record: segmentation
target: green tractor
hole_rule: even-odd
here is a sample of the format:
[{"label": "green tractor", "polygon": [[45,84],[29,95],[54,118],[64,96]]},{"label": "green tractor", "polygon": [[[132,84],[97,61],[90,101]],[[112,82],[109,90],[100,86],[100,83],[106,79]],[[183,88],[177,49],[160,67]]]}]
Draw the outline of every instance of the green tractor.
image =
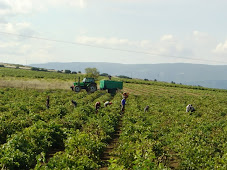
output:
[{"label": "green tractor", "polygon": [[80,78],[79,76],[78,82],[74,82],[73,84],[74,85],[70,87],[73,91],[78,92],[82,91],[81,90],[81,89],[85,89],[87,92],[91,92],[92,93],[96,91],[97,91],[97,84],[95,83],[95,79],[93,78],[84,78],[82,82],[80,82]]}]

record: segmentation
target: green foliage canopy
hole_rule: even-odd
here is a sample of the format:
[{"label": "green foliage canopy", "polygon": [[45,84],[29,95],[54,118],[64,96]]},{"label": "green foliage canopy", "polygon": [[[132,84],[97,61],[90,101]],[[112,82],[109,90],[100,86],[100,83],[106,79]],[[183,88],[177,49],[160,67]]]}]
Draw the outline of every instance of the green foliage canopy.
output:
[{"label": "green foliage canopy", "polygon": [[87,77],[98,78],[99,77],[99,73],[100,73],[97,68],[86,68],[85,71]]}]

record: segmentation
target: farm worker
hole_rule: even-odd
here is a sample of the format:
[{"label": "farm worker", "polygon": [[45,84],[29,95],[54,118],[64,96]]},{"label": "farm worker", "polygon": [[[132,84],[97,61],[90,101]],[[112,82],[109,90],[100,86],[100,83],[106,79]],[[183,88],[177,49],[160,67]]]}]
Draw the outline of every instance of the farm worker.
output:
[{"label": "farm worker", "polygon": [[74,90],[74,86],[70,86],[70,87],[72,90],[73,92]]},{"label": "farm worker", "polygon": [[128,99],[128,95],[125,91],[122,95],[122,97],[126,99],[127,97]]},{"label": "farm worker", "polygon": [[104,103],[104,107],[108,107],[107,106],[112,104],[112,102],[107,101]]},{"label": "farm worker", "polygon": [[96,102],[95,105],[96,112],[98,112],[98,108],[99,109],[101,105],[100,102]]},{"label": "farm worker", "polygon": [[193,104],[189,104],[188,106],[187,104],[186,111],[187,112],[194,112],[195,110],[193,106],[191,105]]},{"label": "farm worker", "polygon": [[125,108],[126,100],[124,97],[121,101],[121,111],[124,112]]},{"label": "farm worker", "polygon": [[110,74],[108,77],[110,81],[112,77],[112,76]]},{"label": "farm worker", "polygon": [[46,104],[47,109],[49,109],[49,104],[50,100],[48,95],[47,97]]},{"label": "farm worker", "polygon": [[144,108],[144,112],[147,112],[149,110],[149,106],[148,105]]},{"label": "farm worker", "polygon": [[71,100],[72,105],[75,107],[77,107],[77,102],[73,100]]}]

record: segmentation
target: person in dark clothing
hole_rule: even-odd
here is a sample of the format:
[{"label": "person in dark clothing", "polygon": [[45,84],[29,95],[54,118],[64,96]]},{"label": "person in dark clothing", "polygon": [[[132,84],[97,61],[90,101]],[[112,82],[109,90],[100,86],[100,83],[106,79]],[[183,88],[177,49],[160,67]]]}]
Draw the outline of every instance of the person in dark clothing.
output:
[{"label": "person in dark clothing", "polygon": [[95,105],[96,113],[97,113],[99,108],[100,108],[101,105],[100,102],[96,102]]},{"label": "person in dark clothing", "polygon": [[72,105],[75,107],[77,107],[77,102],[73,100],[71,100]]},{"label": "person in dark clothing", "polygon": [[74,86],[70,86],[71,90],[74,91]]},{"label": "person in dark clothing", "polygon": [[50,101],[49,96],[47,96],[46,104],[46,108],[49,109],[50,105],[49,107],[49,103]]},{"label": "person in dark clothing", "polygon": [[149,106],[148,105],[144,108],[144,112],[147,112],[149,110]]}]

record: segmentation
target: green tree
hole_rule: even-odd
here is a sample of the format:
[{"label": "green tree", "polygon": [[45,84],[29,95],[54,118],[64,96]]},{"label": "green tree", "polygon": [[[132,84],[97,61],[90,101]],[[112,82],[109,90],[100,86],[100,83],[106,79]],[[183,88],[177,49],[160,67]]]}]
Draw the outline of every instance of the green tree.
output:
[{"label": "green tree", "polygon": [[65,73],[70,74],[71,72],[71,70],[65,70]]},{"label": "green tree", "polygon": [[116,77],[128,79],[132,79],[132,78],[124,75],[120,75]]},{"label": "green tree", "polygon": [[107,73],[103,73],[99,75],[102,76],[108,77],[110,75]]},{"label": "green tree", "polygon": [[86,68],[85,71],[87,77],[98,78],[99,76],[99,70],[98,72],[97,68]]},{"label": "green tree", "polygon": [[36,67],[32,67],[31,70],[35,71],[39,71],[40,69]]}]

